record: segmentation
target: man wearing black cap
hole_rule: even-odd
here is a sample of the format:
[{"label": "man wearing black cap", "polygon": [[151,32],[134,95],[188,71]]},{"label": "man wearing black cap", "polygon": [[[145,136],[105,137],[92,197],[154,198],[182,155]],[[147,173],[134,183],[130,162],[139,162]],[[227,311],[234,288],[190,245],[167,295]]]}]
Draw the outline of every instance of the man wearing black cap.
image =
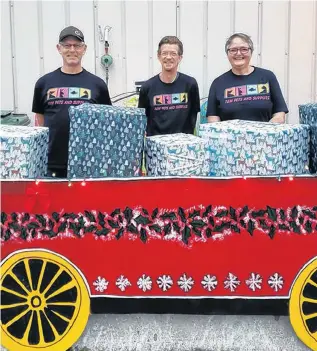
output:
[{"label": "man wearing black cap", "polygon": [[34,93],[32,110],[39,125],[49,127],[48,176],[67,177],[68,148],[69,134],[69,117],[68,112],[69,106],[75,106],[84,103],[111,105],[111,102],[108,89],[106,84],[102,79],[87,71],[82,66],[82,59],[86,51],[86,46],[83,33],[77,28],[70,26],[61,31],[57,48],[63,60],[63,66],[54,71],[46,74],[37,81],[35,86]]}]

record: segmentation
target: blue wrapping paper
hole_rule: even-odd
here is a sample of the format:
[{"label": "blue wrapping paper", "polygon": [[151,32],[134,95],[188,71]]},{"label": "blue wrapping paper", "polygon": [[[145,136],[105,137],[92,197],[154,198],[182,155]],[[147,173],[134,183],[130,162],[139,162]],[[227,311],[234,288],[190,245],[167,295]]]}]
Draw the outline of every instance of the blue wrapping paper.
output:
[{"label": "blue wrapping paper", "polygon": [[180,133],[175,134],[151,136],[146,138],[146,168],[148,176],[207,176],[209,171],[209,163],[207,159],[206,148],[206,142],[202,139],[192,135]]},{"label": "blue wrapping paper", "polygon": [[146,124],[145,109],[86,104],[75,107],[70,107],[69,111],[70,121],[69,155],[68,164],[68,178],[91,178],[114,177],[128,177],[139,176],[141,171],[143,147]]},{"label": "blue wrapping paper", "polygon": [[49,131],[48,128],[42,127],[9,126],[3,124],[0,129],[1,149],[0,153],[1,157],[1,164],[0,177],[3,179],[39,178],[41,178],[45,176],[47,172],[48,150]]},{"label": "blue wrapping paper", "polygon": [[307,104],[299,105],[299,115],[300,123],[305,124],[310,126],[310,169],[311,173],[317,173],[317,103],[311,103]]},{"label": "blue wrapping paper", "polygon": [[301,174],[308,173],[309,135],[309,126],[297,124],[292,125],[236,120],[223,122],[211,123],[200,125],[199,135],[208,142],[207,151],[209,155],[210,163],[210,170],[209,175],[214,176],[242,176],[246,175],[261,176],[292,174]]}]

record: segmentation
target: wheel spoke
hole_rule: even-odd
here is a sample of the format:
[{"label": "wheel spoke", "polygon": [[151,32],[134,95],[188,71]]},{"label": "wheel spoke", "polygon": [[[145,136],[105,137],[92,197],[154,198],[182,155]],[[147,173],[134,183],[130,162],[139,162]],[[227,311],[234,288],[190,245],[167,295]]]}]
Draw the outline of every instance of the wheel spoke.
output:
[{"label": "wheel spoke", "polygon": [[63,271],[60,270],[60,267],[59,269],[56,273],[52,280],[51,281],[42,293],[43,293],[44,296],[46,293],[54,283],[56,280],[60,275],[60,273],[61,275]]},{"label": "wheel spoke", "polygon": [[48,308],[49,307],[53,305],[62,306],[76,306],[76,302],[49,302],[51,303],[47,303]]},{"label": "wheel spoke", "polygon": [[38,281],[36,290],[39,291],[40,287],[43,277],[46,266],[46,262],[45,260],[42,266]]},{"label": "wheel spoke", "polygon": [[307,302],[315,304],[317,304],[317,300],[315,299],[304,297],[302,297],[302,302]]},{"label": "wheel spoke", "polygon": [[312,285],[317,288],[317,283],[310,279],[309,280],[308,282]]},{"label": "wheel spoke", "polygon": [[21,342],[24,344],[28,344],[28,339],[32,323],[33,319],[33,314],[37,312],[34,311],[31,316],[29,320],[28,324],[22,339]]},{"label": "wheel spoke", "polygon": [[43,336],[44,335],[43,333],[43,329],[42,322],[40,316],[40,312],[38,311],[36,311],[37,319],[38,323],[39,335],[39,342],[40,346],[44,341]]},{"label": "wheel spoke", "polygon": [[29,264],[29,260],[26,260],[25,263],[25,267],[27,275],[27,279],[28,278],[31,289],[32,290],[33,290],[32,287],[33,286],[32,281],[31,272]]},{"label": "wheel spoke", "polygon": [[317,317],[317,312],[315,313],[314,313],[307,315],[303,316],[305,320]]},{"label": "wheel spoke", "polygon": [[65,321],[69,323],[70,323],[71,319],[69,319],[66,317],[65,317],[59,313],[55,311],[52,311],[52,313],[53,313]]},{"label": "wheel spoke", "polygon": [[29,292],[17,276],[11,271],[9,274],[16,282],[26,293],[28,296],[30,292]]},{"label": "wheel spoke", "polygon": [[14,318],[7,323],[6,326],[7,329],[14,323],[24,316],[25,315],[30,311],[30,308],[26,309],[26,310],[22,312]]},{"label": "wheel spoke", "polygon": [[13,290],[6,288],[2,286],[1,289],[1,290],[6,292],[10,294],[12,294],[24,299],[25,301],[27,297],[26,296],[19,293]]},{"label": "wheel spoke", "polygon": [[1,310],[4,309],[12,308],[21,306],[26,305],[28,304],[25,302],[19,302],[21,303],[17,303],[9,305],[0,305],[0,308]]},{"label": "wheel spoke", "polygon": [[57,341],[60,337],[55,327],[51,322],[47,316],[44,310],[43,313],[46,319],[50,325],[52,329],[55,339],[57,339]]},{"label": "wheel spoke", "polygon": [[53,293],[51,295],[47,296],[46,300],[48,300],[59,294],[72,288],[76,286],[75,282],[74,281],[70,281],[70,282],[60,288]]}]

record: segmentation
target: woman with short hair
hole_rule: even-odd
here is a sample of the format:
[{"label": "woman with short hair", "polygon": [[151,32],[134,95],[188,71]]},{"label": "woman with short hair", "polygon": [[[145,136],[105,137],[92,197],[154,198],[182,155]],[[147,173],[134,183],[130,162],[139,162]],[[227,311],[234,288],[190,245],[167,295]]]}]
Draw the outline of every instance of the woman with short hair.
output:
[{"label": "woman with short hair", "polygon": [[214,122],[231,120],[236,119],[265,122],[285,123],[285,115],[288,111],[280,86],[274,73],[268,70],[250,65],[250,61],[254,50],[254,46],[250,36],[243,33],[234,33],[227,41],[225,45],[225,49],[227,56],[232,68],[228,71],[215,79],[210,87],[207,110],[208,122]]}]

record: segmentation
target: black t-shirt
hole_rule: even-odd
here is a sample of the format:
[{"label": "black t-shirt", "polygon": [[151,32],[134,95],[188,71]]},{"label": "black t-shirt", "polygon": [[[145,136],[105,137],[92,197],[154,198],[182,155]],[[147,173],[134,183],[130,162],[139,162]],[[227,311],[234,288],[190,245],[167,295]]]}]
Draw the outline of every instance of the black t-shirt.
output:
[{"label": "black t-shirt", "polygon": [[182,133],[193,134],[197,118],[197,114],[200,110],[200,103],[198,86],[195,79],[182,73],[178,73],[178,76],[173,83],[166,83],[162,82],[158,75],[154,76],[143,84],[140,90],[139,103],[138,107],[146,109],[147,123],[147,136],[177,133]]},{"label": "black t-shirt", "polygon": [[67,74],[62,72],[60,68],[43,76],[36,82],[33,100],[32,112],[44,115],[44,126],[49,128],[48,168],[53,168],[66,169],[68,160],[69,124],[69,117],[68,110],[70,106],[75,106],[84,103],[111,105],[109,93],[106,83],[100,78],[83,69],[83,71],[77,74]]},{"label": "black t-shirt", "polygon": [[246,120],[267,122],[271,119],[273,114],[279,112],[289,113],[278,82],[273,72],[262,68],[254,67],[254,71],[248,75],[236,75],[231,70],[225,73],[214,80],[210,88],[207,109],[207,116],[219,116],[222,121],[237,119]]}]

